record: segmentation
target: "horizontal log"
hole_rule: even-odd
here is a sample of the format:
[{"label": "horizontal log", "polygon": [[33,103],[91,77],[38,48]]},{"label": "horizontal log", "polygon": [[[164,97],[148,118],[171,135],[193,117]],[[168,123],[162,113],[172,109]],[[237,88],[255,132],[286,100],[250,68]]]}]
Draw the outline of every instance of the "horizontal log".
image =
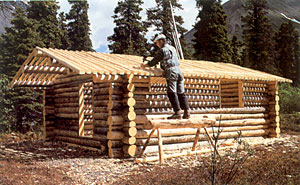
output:
[{"label": "horizontal log", "polygon": [[120,95],[94,95],[94,100],[110,100],[108,99],[115,100],[119,100],[119,101],[123,99],[124,98]]},{"label": "horizontal log", "polygon": [[[195,133],[196,135],[197,130],[191,130],[190,128],[190,135],[173,136],[163,137],[163,143],[166,144],[182,143],[189,142],[193,142],[195,138]],[[267,129],[270,127],[267,125],[259,125],[257,126],[253,126],[237,127],[221,128],[223,129],[219,130],[223,135],[220,136],[220,140],[223,137],[227,138],[227,133],[231,133],[241,131],[249,131],[256,130]],[[148,145],[157,145],[158,143],[157,135],[153,135],[153,136],[150,140]],[[199,141],[203,141],[207,140],[204,129],[201,129],[199,139]],[[144,145],[147,139],[145,138],[143,139],[141,138],[136,140],[136,145]],[[215,129],[209,128],[207,128],[208,133],[212,136],[212,133],[216,133],[218,132],[218,128],[213,128]],[[188,132],[188,131],[189,130],[185,131]]]},{"label": "horizontal log", "polygon": [[[193,145],[193,142],[187,142],[185,143],[168,144],[164,144],[163,146],[163,150],[166,151],[170,151],[187,149],[191,149]],[[268,135],[270,131],[266,130],[255,130],[253,131],[240,131],[242,132],[242,136],[241,139],[249,137],[263,137]],[[221,143],[223,139],[231,139],[239,136],[240,135],[236,132],[229,132],[227,133],[221,133],[218,142]],[[146,154],[149,153],[154,153],[158,152],[158,146],[156,145],[151,145],[147,147],[144,153]],[[198,147],[204,144],[205,145],[207,145],[208,141],[201,141],[203,142],[198,142],[197,147]],[[139,146],[138,149],[138,154],[140,153],[142,146]]]},{"label": "horizontal log", "polygon": [[110,148],[121,148],[123,146],[123,142],[120,140],[116,140],[112,141],[114,140],[110,140],[107,142],[107,146]]},{"label": "horizontal log", "polygon": [[123,128],[123,129],[125,136],[129,136],[134,137],[137,133],[137,129],[134,127],[128,127],[130,128],[126,127],[128,128]]},{"label": "horizontal log", "polygon": [[123,131],[108,131],[107,134],[107,139],[114,140],[122,140],[124,138],[124,134]]},{"label": "horizontal log", "polygon": [[56,112],[59,113],[63,113],[61,112],[68,113],[78,113],[79,109],[79,107],[59,107],[61,108],[56,108]]},{"label": "horizontal log", "polygon": [[136,143],[136,138],[134,137],[125,137],[122,139],[122,143],[130,145],[132,145]]},{"label": "horizontal log", "polygon": [[123,148],[123,153],[126,157],[127,155],[131,157],[132,157],[136,155],[137,149],[136,145],[124,145]]},{"label": "horizontal log", "polygon": [[105,127],[94,127],[94,132],[97,134],[107,134],[107,133],[109,130],[114,131],[121,131],[123,130],[123,126],[112,126],[111,128]]},{"label": "horizontal log", "polygon": [[55,104],[55,107],[75,107],[79,106],[79,102],[75,101],[77,102],[67,102],[61,103],[59,102]]},{"label": "horizontal log", "polygon": [[73,114],[71,113],[58,113],[54,116],[62,118],[69,118],[76,119],[77,118],[78,120],[79,116],[78,113]]},{"label": "horizontal log", "polygon": [[227,84],[229,85],[225,84],[221,84],[221,90],[224,89],[231,89],[238,88],[238,84],[237,83],[235,84]]},{"label": "horizontal log", "polygon": [[119,158],[123,157],[123,149],[121,148],[109,148],[108,150],[108,154],[110,158]]},{"label": "horizontal log", "polygon": [[87,146],[96,147],[102,149],[103,151],[105,150],[105,146],[99,141],[92,140],[88,140],[88,138],[87,137],[83,138],[76,138],[61,136],[55,136],[56,140],[61,141],[65,141],[71,143]]},{"label": "horizontal log", "polygon": [[190,119],[176,120],[149,120],[146,125],[145,123],[145,128],[160,128],[164,129],[175,128],[192,128],[207,127],[210,125],[211,125],[215,124],[215,118],[205,118],[202,116],[198,116],[200,117],[195,117]]},{"label": "horizontal log", "polygon": [[73,87],[69,87],[63,88],[57,88],[53,90],[55,94],[56,93],[57,94],[71,92],[78,92],[79,91],[79,87],[77,86]]},{"label": "horizontal log", "polygon": [[[197,129],[195,128],[185,128],[183,129],[161,129],[160,133],[161,131],[162,136],[171,137],[181,136],[188,135],[193,135],[195,136]],[[245,130],[253,130],[266,129],[270,126],[268,125],[254,125],[252,126],[241,126],[225,127],[221,127],[220,130],[225,133],[226,132],[235,132]],[[137,140],[140,139],[144,139],[148,137],[152,130],[138,130],[136,136]],[[217,127],[208,127],[207,129],[208,133],[213,133],[217,132],[219,128]],[[203,127],[200,131],[201,135],[205,133]],[[151,137],[156,138],[158,134],[154,133]]]},{"label": "horizontal log", "polygon": [[74,103],[79,101],[79,97],[75,98],[55,98],[54,100],[55,104],[60,103],[70,103],[70,102]]},{"label": "horizontal log", "polygon": [[78,76],[74,76],[60,79],[55,79],[53,83],[54,85],[59,84],[63,84],[76,81],[83,81],[88,80],[92,81],[92,77],[93,79],[92,75],[76,75]]}]

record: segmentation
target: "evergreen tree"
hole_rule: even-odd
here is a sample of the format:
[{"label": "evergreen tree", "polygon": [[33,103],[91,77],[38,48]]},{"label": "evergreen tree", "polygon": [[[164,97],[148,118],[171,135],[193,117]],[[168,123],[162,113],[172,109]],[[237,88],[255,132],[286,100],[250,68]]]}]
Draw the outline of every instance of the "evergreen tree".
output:
[{"label": "evergreen tree", "polygon": [[295,28],[294,24],[290,21],[287,23],[283,23],[280,28],[278,33],[276,35],[276,42],[275,49],[277,53],[277,61],[279,72],[285,77],[291,79],[295,82],[297,78],[296,75],[296,69],[297,71],[296,65],[298,61],[299,51],[298,49],[299,39],[298,40],[299,35]]},{"label": "evergreen tree", "polygon": [[242,20],[244,23],[243,28],[244,26],[243,35],[245,47],[245,59],[248,59],[245,64],[250,67],[259,70],[276,74],[277,72],[274,61],[274,44],[272,34],[272,28],[269,20],[266,15],[268,14],[267,9],[267,4],[266,0],[247,0],[246,3],[245,8],[248,13]]},{"label": "evergreen tree", "polygon": [[76,50],[81,51],[79,50],[90,51],[94,51],[92,48],[92,43],[90,37],[90,25],[88,15],[88,11],[89,5],[87,1],[85,0],[77,1],[73,1],[69,0],[69,2],[72,6],[70,11],[66,16],[67,21],[68,19],[68,30],[71,47],[69,48],[72,50]]},{"label": "evergreen tree", "polygon": [[64,48],[64,47],[61,40],[62,40],[63,34],[60,28],[59,27],[59,22],[57,16],[59,7],[55,1],[31,1],[30,0],[28,10],[27,8],[28,14],[28,18],[31,19],[38,21],[38,28],[37,30],[40,34],[42,40],[45,45],[45,47],[52,48]]},{"label": "evergreen tree", "polygon": [[238,40],[236,36],[234,35],[232,38],[231,42],[232,52],[233,50],[232,58],[232,62],[233,64],[242,65],[242,60],[241,49],[242,43]]},{"label": "evergreen tree", "polygon": [[143,21],[142,23],[140,13],[143,9],[139,7],[143,4],[143,0],[123,0],[118,2],[118,4],[114,11],[115,16],[112,16],[116,25],[114,29],[114,34],[107,39],[110,43],[109,48],[113,53],[123,54],[140,55],[144,55],[147,51],[147,40],[145,37],[147,30],[147,26]]},{"label": "evergreen tree", "polygon": [[19,68],[25,60],[30,52],[37,46],[44,46],[40,39],[40,35],[37,30],[38,30],[38,22],[33,19],[28,19],[26,14],[22,8],[16,8],[15,13],[13,13],[14,18],[11,21],[12,26],[8,28],[4,28],[6,32],[0,37],[2,37],[0,47],[2,58],[0,65],[1,73],[5,74],[9,77],[13,77]]},{"label": "evergreen tree", "polygon": [[[171,1],[173,9],[174,10],[178,9],[181,10],[183,9],[181,4],[176,0],[155,0],[156,2],[156,7],[151,8],[147,10],[147,17],[149,24],[155,27],[154,31],[157,31],[164,34],[171,45],[175,46],[174,40],[173,38],[172,31],[174,31],[173,24],[173,22],[171,12],[170,1]],[[184,34],[185,34],[187,30],[183,27],[181,26],[184,22],[182,17],[174,15],[174,17],[176,24],[177,30],[179,35],[184,56],[187,59],[189,59],[191,55],[190,51],[188,47],[184,38]]]},{"label": "evergreen tree", "polygon": [[67,27],[65,15],[62,11],[59,15],[59,27],[61,31],[61,41],[62,45],[61,49],[69,49],[70,45],[70,43]]},{"label": "evergreen tree", "polygon": [[228,40],[227,35],[228,31],[226,25],[226,15],[221,4],[221,1],[211,0],[197,0],[197,7],[202,9],[199,12],[198,17],[200,20],[195,24],[196,33],[194,34],[195,38],[193,41],[195,42],[194,47],[195,51],[194,56],[198,59],[214,61],[219,62],[227,62],[232,63],[232,50],[230,45],[230,41]]},{"label": "evergreen tree", "polygon": [[40,39],[39,41],[40,35],[37,31],[38,29],[38,22],[32,19],[28,19],[26,14],[22,8],[16,8],[15,13],[13,13],[14,18],[11,21],[12,27],[4,29],[7,31],[2,36],[0,46],[1,53],[0,62],[1,70],[0,81],[2,89],[1,88],[0,105],[0,121],[7,125],[7,129],[13,129],[22,132],[26,132],[34,124],[41,123],[41,106],[40,101],[41,99],[38,92],[34,92],[29,88],[18,88],[10,89],[7,87],[9,82],[16,73],[16,72],[35,46],[44,46]]}]

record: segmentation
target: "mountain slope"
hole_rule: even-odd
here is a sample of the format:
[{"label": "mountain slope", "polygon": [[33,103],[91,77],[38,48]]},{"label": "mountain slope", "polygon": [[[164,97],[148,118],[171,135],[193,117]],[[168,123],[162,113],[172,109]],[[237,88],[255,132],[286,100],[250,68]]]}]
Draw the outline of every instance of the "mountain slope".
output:
[{"label": "mountain slope", "polygon": [[[300,0],[267,0],[269,9],[268,12],[269,12],[268,16],[270,19],[271,23],[276,30],[277,31],[281,25],[282,23],[287,21],[287,19],[282,16],[281,13],[292,19],[294,19],[300,22]],[[240,39],[241,39],[242,35],[242,24],[241,17],[246,15],[247,14],[243,7],[243,4],[247,1],[245,0],[231,0],[222,5],[227,16],[227,23],[228,31],[230,36],[235,35]],[[185,36],[188,43],[192,43],[192,39],[194,38],[195,29],[191,29]],[[295,25],[299,32],[300,32],[300,24],[295,23]]]}]

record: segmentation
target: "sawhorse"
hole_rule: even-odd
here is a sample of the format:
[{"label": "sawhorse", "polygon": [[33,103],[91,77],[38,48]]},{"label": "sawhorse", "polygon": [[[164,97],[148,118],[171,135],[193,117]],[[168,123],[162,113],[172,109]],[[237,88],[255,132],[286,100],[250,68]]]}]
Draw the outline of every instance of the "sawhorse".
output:
[{"label": "sawhorse", "polygon": [[[202,127],[204,130],[206,135],[207,135],[209,142],[217,153],[219,156],[219,154],[216,147],[213,142],[206,128],[215,123],[215,119],[201,118],[203,119],[192,120],[194,119],[184,120],[150,120],[150,124],[152,125],[152,130],[147,139],[139,156],[137,157],[141,158],[144,153],[149,142],[153,134],[157,131],[158,141],[159,160],[161,165],[164,161],[164,157],[163,146],[162,136],[160,130],[163,129],[168,129],[189,128],[197,128],[197,130],[193,144],[192,148],[192,152],[196,150],[196,148],[198,141],[201,129]],[[176,155],[179,156],[181,155]]]}]

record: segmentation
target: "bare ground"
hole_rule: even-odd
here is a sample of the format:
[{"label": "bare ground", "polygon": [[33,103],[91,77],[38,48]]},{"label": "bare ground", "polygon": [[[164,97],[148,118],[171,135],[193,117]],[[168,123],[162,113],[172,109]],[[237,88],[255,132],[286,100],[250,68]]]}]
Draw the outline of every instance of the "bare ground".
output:
[{"label": "bare ground", "polygon": [[[110,159],[104,155],[98,153],[51,142],[20,140],[14,136],[7,137],[0,142],[0,184],[89,184],[211,184],[212,171],[210,154],[203,154],[195,156],[175,158],[166,161],[165,165],[159,165],[157,162],[138,164],[132,160],[120,159]],[[216,165],[215,182],[217,184],[300,184],[300,135],[295,135],[283,134],[281,138],[271,139],[266,139],[252,147],[254,152],[251,156],[245,151],[239,151],[239,157],[244,159],[248,156],[247,160],[239,165],[232,179],[228,178],[235,161],[234,154],[238,153],[234,150],[230,150],[222,153],[222,159],[217,161]]]}]

